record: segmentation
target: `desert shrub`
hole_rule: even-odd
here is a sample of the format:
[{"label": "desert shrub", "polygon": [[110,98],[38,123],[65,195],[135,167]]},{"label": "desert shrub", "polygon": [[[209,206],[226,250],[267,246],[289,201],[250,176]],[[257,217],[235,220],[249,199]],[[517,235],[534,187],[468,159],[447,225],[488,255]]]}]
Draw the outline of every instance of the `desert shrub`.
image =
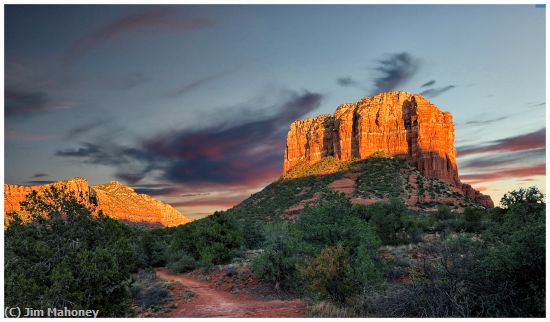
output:
[{"label": "desert shrub", "polygon": [[195,259],[191,256],[187,254],[182,252],[177,257],[177,258],[172,259],[168,265],[168,268],[175,273],[183,273],[188,272],[193,270],[197,267],[197,263]]},{"label": "desert shrub", "polygon": [[[382,294],[370,294],[363,299],[363,313],[376,316],[443,317],[543,317],[545,313],[545,212],[543,195],[533,188],[531,198],[522,192],[511,194],[522,197],[510,199],[505,210],[495,210],[501,215],[499,224],[489,225],[480,231],[479,238],[469,234],[460,234],[456,237],[451,237],[441,244],[436,244],[424,250],[434,260],[425,260],[419,271],[412,271],[413,283],[395,288],[389,288]],[[495,214],[482,214],[482,218],[487,218]]]},{"label": "desert shrub", "polygon": [[353,283],[350,279],[351,272],[351,268],[349,255],[342,245],[325,247],[316,257],[312,259],[301,272],[308,281],[309,287],[320,295],[340,303],[345,303],[347,298],[354,293],[355,289]]},{"label": "desert shrub", "polygon": [[[357,216],[357,210],[343,194],[325,190],[315,205],[306,207],[295,223],[290,222],[276,223],[266,230],[266,241],[263,254],[257,258],[253,265],[255,273],[264,279],[272,282],[288,290],[299,292],[304,291],[301,286],[305,286],[317,283],[319,279],[309,280],[315,276],[322,276],[323,272],[317,272],[321,275],[315,275],[317,270],[323,267],[312,264],[323,250],[327,252],[338,245],[345,251],[347,264],[352,267],[345,275],[346,283],[354,287],[353,291],[348,292],[347,297],[352,297],[368,283],[373,285],[381,280],[382,275],[380,265],[376,252],[380,244],[379,240],[374,231],[367,222]],[[320,295],[329,297],[340,301],[343,297],[331,291]],[[317,291],[314,285],[313,290]]]},{"label": "desert shrub", "polygon": [[364,217],[375,230],[377,234],[380,238],[383,244],[391,245],[395,245],[404,243],[417,242],[419,239],[423,230],[427,228],[429,222],[420,221],[420,216],[416,213],[411,212],[400,199],[395,198],[391,198],[390,203],[380,202],[368,207]]},{"label": "desert shrub", "polygon": [[452,214],[451,209],[446,205],[439,205],[438,208],[437,212],[435,213],[435,217],[439,220],[445,220],[451,218]]},{"label": "desert shrub", "polygon": [[111,219],[105,217],[100,213],[98,217],[91,217],[92,209],[86,207],[77,196],[62,189],[52,187],[41,195],[31,193],[22,204],[23,209],[30,214],[30,221],[22,221],[18,214],[11,214],[9,227],[5,231],[5,305],[15,307],[51,308],[98,309],[101,316],[124,316],[131,313],[129,287],[131,273],[136,271],[139,265],[134,233],[130,227]]},{"label": "desert shrub", "polygon": [[159,280],[154,271],[150,270],[141,270],[135,275],[135,279],[131,287],[131,291],[134,302],[143,308],[148,308],[162,304],[168,300],[170,293],[167,286]]},{"label": "desert shrub", "polygon": [[182,252],[191,256],[203,267],[209,268],[215,265],[224,264],[230,262],[238,253],[239,249],[243,246],[244,242],[243,236],[234,219],[228,214],[224,212],[217,212],[212,215],[201,220],[177,227],[172,231],[169,240],[169,245],[166,254],[170,261],[179,261],[181,257],[177,256]]},{"label": "desert shrub", "polygon": [[299,232],[294,224],[287,222],[281,222],[270,225],[265,228],[266,244],[263,251],[252,263],[252,269],[255,274],[265,280],[274,284],[278,288],[289,290],[297,290],[302,283],[302,279],[298,271],[298,266],[304,262],[306,256],[312,252],[311,248],[304,244],[300,237]]}]

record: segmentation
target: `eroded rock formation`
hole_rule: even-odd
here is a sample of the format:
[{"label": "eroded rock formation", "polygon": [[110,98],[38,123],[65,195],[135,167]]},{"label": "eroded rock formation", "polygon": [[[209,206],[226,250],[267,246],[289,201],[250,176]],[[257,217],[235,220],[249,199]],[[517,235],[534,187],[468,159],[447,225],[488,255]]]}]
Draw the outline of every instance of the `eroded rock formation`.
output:
[{"label": "eroded rock formation", "polygon": [[187,223],[192,221],[183,215],[178,210],[151,197],[143,194],[138,194],[128,187],[115,181],[105,184],[90,186],[88,182],[82,178],[75,178],[70,180],[57,182],[50,184],[34,186],[27,186],[4,184],[4,208],[5,214],[12,211],[16,211],[24,217],[26,214],[21,210],[20,202],[24,200],[29,193],[36,191],[40,194],[47,189],[52,186],[59,188],[65,187],[68,190],[75,193],[78,198],[88,206],[94,207],[97,211],[102,210],[105,214],[114,219],[125,221],[132,224],[137,224],[147,226],[165,226],[169,227]]},{"label": "eroded rock formation", "polygon": [[483,195],[469,186],[460,182],[456,161],[456,151],[454,145],[454,127],[451,114],[440,110],[423,97],[405,92],[387,92],[370,97],[366,97],[355,103],[339,105],[334,115],[323,115],[310,119],[294,121],[288,133],[284,164],[284,173],[298,163],[305,161],[313,163],[328,155],[343,161],[366,158],[376,153],[380,153],[390,156],[404,158],[424,174],[443,180],[456,187],[464,194],[487,207],[493,207],[493,203],[489,196]]}]

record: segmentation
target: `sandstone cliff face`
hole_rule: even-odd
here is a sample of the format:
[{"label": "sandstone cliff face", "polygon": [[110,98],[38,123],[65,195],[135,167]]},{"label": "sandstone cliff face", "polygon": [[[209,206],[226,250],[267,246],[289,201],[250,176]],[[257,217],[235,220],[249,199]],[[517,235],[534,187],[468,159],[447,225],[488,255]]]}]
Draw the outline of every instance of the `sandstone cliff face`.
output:
[{"label": "sandstone cliff face", "polygon": [[451,114],[440,110],[423,97],[405,92],[388,92],[365,98],[356,103],[343,104],[338,107],[334,115],[324,115],[311,119],[296,121],[291,126],[287,138],[287,148],[285,154],[284,173],[301,161],[315,162],[326,156],[332,156],[343,161],[367,158],[376,152],[405,159],[425,175],[440,179],[460,189],[462,193],[488,207],[494,207],[490,197],[481,194],[469,186],[461,184],[456,163],[456,151],[454,147],[454,127]]},{"label": "sandstone cliff face", "polygon": [[65,187],[70,191],[81,197],[82,201],[88,206],[95,207],[96,211],[102,210],[105,214],[114,219],[147,226],[175,226],[187,223],[192,220],[184,216],[176,209],[146,195],[136,193],[130,188],[114,181],[107,184],[92,186],[83,178],[75,178],[70,180],[57,182],[50,184],[36,186],[4,185],[4,207],[5,214],[12,211],[15,211],[25,216],[20,207],[20,202],[25,200],[26,195],[34,191],[40,193],[52,186],[59,188]]}]

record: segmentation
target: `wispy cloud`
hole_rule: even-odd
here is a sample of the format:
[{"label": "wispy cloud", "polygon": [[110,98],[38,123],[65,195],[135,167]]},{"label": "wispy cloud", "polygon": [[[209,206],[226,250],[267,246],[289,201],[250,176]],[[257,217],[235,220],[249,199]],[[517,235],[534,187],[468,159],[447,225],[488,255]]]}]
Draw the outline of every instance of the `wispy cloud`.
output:
[{"label": "wispy cloud", "polygon": [[433,85],[437,82],[435,80],[431,80],[421,85],[421,88],[428,87]]},{"label": "wispy cloud", "polygon": [[537,165],[532,165],[510,169],[503,170],[494,172],[487,172],[461,175],[460,179],[470,184],[474,184],[482,182],[495,181],[500,179],[513,178],[521,178],[537,176],[546,175],[546,164],[535,164]]},{"label": "wispy cloud", "polygon": [[164,7],[143,12],[130,14],[122,17],[99,29],[94,32],[83,37],[70,47],[65,56],[65,62],[69,63],[81,57],[90,51],[113,39],[118,38],[125,34],[144,29],[157,30],[164,30],[180,32],[187,32],[211,27],[216,24],[210,19],[205,17],[199,17],[183,14],[168,7]]},{"label": "wispy cloud", "polygon": [[68,131],[66,137],[69,138],[75,138],[79,137],[96,129],[100,127],[106,123],[106,121],[100,120],[84,124],[73,128]]},{"label": "wispy cloud", "polygon": [[49,176],[48,174],[44,173],[37,173],[30,177],[31,179],[35,179]]},{"label": "wispy cloud", "polygon": [[75,105],[74,102],[53,100],[48,93],[41,91],[23,90],[7,86],[5,89],[5,95],[4,114],[6,118],[19,117],[28,117],[55,110],[71,108]]},{"label": "wispy cloud", "polygon": [[23,131],[6,128],[5,131],[5,138],[9,140],[32,141],[45,141],[51,139],[55,137],[55,135],[51,134],[37,134],[25,132]]},{"label": "wispy cloud", "polygon": [[198,185],[213,184],[229,186],[254,186],[277,177],[282,171],[281,152],[284,148],[284,139],[290,123],[317,108],[320,104],[322,97],[319,93],[303,92],[288,92],[280,97],[279,104],[269,107],[275,112],[268,116],[260,113],[257,119],[248,119],[241,123],[228,121],[193,130],[186,129],[162,134],[144,141],[136,147],[113,146],[103,143],[83,142],[79,148],[60,150],[56,152],[56,156],[76,159],[88,163],[113,166],[117,172],[117,176],[126,182],[135,183],[152,171],[160,174],[159,178],[173,183]]},{"label": "wispy cloud", "polygon": [[472,154],[491,152],[516,151],[545,148],[545,127],[537,131],[521,135],[515,136],[493,141],[486,145],[478,146],[470,146],[458,147],[457,152],[460,157]]},{"label": "wispy cloud", "polygon": [[365,90],[365,87],[358,81],[349,76],[344,76],[346,77],[341,77],[336,80],[336,83],[341,86],[344,87],[353,87]]},{"label": "wispy cloud", "polygon": [[402,53],[390,54],[385,58],[378,61],[378,66],[374,68],[381,75],[373,80],[374,88],[371,93],[372,95],[382,92],[390,91],[395,89],[407,82],[417,71],[419,67],[419,63],[417,59],[407,52],[400,52]]},{"label": "wispy cloud", "polygon": [[474,159],[463,162],[460,164],[460,168],[466,170],[475,169],[473,170],[488,169],[496,169],[504,167],[516,166],[520,164],[525,165],[537,160],[537,163],[544,160],[546,149],[544,148],[506,153],[491,154],[479,156]]},{"label": "wispy cloud", "polygon": [[438,96],[455,88],[457,87],[454,85],[449,85],[444,87],[432,88],[428,89],[421,92],[419,93],[424,96],[433,98]]},{"label": "wispy cloud", "polygon": [[504,116],[496,118],[485,120],[474,120],[466,122],[465,125],[480,126],[484,126],[492,124],[509,118],[509,116]]}]

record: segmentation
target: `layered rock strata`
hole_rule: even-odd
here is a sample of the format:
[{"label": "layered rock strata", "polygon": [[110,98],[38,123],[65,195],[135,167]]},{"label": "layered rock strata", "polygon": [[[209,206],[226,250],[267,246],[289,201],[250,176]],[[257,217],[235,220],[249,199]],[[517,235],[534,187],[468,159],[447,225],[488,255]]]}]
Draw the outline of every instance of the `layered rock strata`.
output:
[{"label": "layered rock strata", "polygon": [[366,97],[355,103],[341,104],[333,115],[323,115],[308,119],[293,122],[288,133],[284,162],[284,173],[300,162],[315,163],[324,157],[332,156],[342,161],[366,158],[374,154],[381,154],[405,159],[425,175],[440,179],[458,188],[465,195],[487,207],[493,207],[493,203],[489,196],[483,195],[468,185],[461,183],[456,163],[456,150],[454,146],[454,128],[452,116],[449,112],[443,112],[422,96],[403,92],[387,92],[370,97]]}]

